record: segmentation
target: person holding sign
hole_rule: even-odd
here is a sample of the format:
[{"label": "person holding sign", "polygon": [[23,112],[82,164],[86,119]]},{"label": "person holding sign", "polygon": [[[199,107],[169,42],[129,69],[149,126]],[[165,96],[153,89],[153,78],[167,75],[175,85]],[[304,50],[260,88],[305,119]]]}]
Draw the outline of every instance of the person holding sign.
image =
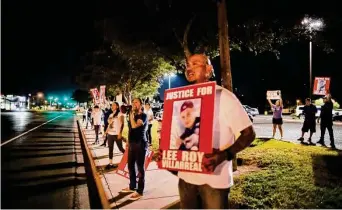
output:
[{"label": "person holding sign", "polygon": [[[145,171],[144,166],[145,162],[145,158],[148,146],[146,133],[148,128],[148,124],[147,115],[143,112],[142,108],[142,99],[137,98],[132,101],[132,110],[129,111],[128,122],[129,131],[128,148],[128,166],[130,182],[129,186],[121,191],[124,192],[134,192],[134,194],[128,199],[132,200],[136,200],[140,199],[143,195],[144,188],[145,182]],[[135,167],[137,164],[138,176],[138,187],[136,190],[136,185],[137,173]]]},{"label": "person holding sign", "polygon": [[[179,184],[178,184],[180,199],[180,209],[195,209],[202,208],[207,209],[211,208],[218,209],[228,209],[228,196],[233,183],[233,171],[232,160],[234,155],[248,146],[255,139],[255,134],[252,123],[237,97],[231,92],[224,88],[217,86],[214,104],[215,109],[214,120],[213,142],[212,146],[213,150],[213,154],[206,154],[201,158],[203,165],[202,171],[208,173],[200,173],[180,171],[172,171],[173,174],[177,174],[179,178]],[[198,84],[208,82],[211,77],[213,72],[213,68],[206,56],[202,54],[196,54],[189,57],[187,61],[187,67],[185,73],[186,78],[190,84]],[[196,134],[196,121],[188,124],[195,124],[195,127],[189,126],[190,130],[194,130]],[[163,152],[161,149],[157,160],[163,159]],[[193,106],[189,102],[183,111]],[[239,134],[238,139],[234,136]]]},{"label": "person holding sign", "polygon": [[274,138],[276,133],[277,126],[280,132],[281,137],[279,138],[282,139],[283,137],[283,131],[282,126],[283,122],[282,118],[283,102],[281,96],[280,99],[277,100],[275,104],[273,104],[269,98],[267,99],[273,111],[273,117],[272,121],[273,127],[273,133],[272,138]]},{"label": "person holding sign", "polygon": [[324,139],[325,133],[327,128],[330,138],[330,144],[332,149],[335,149],[336,147],[334,142],[333,127],[332,115],[333,105],[330,93],[323,98],[324,102],[324,104],[321,108],[320,118],[319,116],[318,121],[319,122],[320,120],[321,135],[320,139],[317,143],[323,145],[321,146],[325,146]]}]

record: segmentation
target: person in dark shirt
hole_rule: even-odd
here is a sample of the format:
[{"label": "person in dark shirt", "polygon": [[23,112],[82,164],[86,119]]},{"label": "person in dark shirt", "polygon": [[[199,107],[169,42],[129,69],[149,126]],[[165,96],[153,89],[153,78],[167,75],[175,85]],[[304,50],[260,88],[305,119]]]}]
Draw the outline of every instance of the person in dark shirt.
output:
[{"label": "person in dark shirt", "polygon": [[[111,114],[113,113],[112,109],[110,109],[106,108],[104,114],[104,131],[106,131],[108,127],[108,119],[110,115]],[[100,146],[106,146],[107,140],[107,134],[105,134],[105,136],[104,143]]]},{"label": "person in dark shirt", "polygon": [[316,130],[316,123],[315,116],[317,112],[317,110],[316,106],[311,103],[311,99],[307,97],[306,102],[306,103],[303,110],[303,115],[304,113],[305,118],[302,129],[302,135],[298,140],[302,142],[304,141],[304,134],[310,130],[310,136],[308,139],[309,144],[311,145],[315,145],[312,141],[311,139],[314,132],[315,134]]},{"label": "person in dark shirt", "polygon": [[328,129],[329,134],[331,143],[330,142],[331,148],[335,149],[333,130],[332,126],[333,126],[332,116],[333,104],[331,100],[331,96],[329,95],[328,95],[323,98],[324,102],[324,104],[321,108],[321,112],[320,117],[318,120],[319,123],[319,121],[321,122],[320,126],[321,130],[321,135],[320,139],[317,143],[323,145],[321,146],[325,146],[324,139],[326,129]]},{"label": "person in dark shirt", "polygon": [[[137,98],[132,101],[132,109],[129,113],[128,120],[129,135],[128,144],[128,166],[130,182],[129,186],[121,191],[124,192],[134,192],[134,194],[128,199],[132,200],[136,200],[140,199],[143,195],[144,188],[145,182],[145,171],[144,167],[145,163],[145,158],[148,146],[146,133],[147,133],[148,126],[147,115],[143,112],[142,107],[142,99]],[[137,176],[138,178],[138,187],[136,190],[136,182]],[[136,172],[135,166],[137,164],[138,176]]]}]

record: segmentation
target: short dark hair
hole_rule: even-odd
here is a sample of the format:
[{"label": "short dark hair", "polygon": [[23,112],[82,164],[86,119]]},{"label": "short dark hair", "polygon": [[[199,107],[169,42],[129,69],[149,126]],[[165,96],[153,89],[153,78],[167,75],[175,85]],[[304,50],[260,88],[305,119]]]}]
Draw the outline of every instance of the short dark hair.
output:
[{"label": "short dark hair", "polygon": [[99,106],[97,105],[95,105],[94,108],[99,108]]},{"label": "short dark hair", "polygon": [[311,98],[306,98],[306,102],[307,101],[311,102]]}]

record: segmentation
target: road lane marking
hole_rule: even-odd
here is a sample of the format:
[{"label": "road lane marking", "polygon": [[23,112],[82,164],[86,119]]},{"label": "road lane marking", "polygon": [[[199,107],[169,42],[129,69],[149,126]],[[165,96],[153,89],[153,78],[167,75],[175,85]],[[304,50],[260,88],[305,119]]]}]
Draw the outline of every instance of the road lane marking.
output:
[{"label": "road lane marking", "polygon": [[6,144],[11,142],[17,139],[18,138],[19,138],[34,130],[35,130],[40,127],[58,118],[62,116],[63,115],[60,115],[44,123],[29,130],[13,138],[8,140],[5,142],[1,144],[1,146],[6,145]]}]

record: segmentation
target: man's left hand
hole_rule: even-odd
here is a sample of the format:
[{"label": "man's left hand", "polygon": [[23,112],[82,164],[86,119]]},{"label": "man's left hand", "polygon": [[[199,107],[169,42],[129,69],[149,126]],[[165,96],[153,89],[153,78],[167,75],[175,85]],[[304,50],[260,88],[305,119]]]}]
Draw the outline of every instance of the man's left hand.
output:
[{"label": "man's left hand", "polygon": [[202,167],[203,171],[208,172],[213,172],[218,165],[227,159],[227,156],[225,151],[221,151],[215,148],[212,154],[205,154],[203,158],[202,165],[203,165]]}]

